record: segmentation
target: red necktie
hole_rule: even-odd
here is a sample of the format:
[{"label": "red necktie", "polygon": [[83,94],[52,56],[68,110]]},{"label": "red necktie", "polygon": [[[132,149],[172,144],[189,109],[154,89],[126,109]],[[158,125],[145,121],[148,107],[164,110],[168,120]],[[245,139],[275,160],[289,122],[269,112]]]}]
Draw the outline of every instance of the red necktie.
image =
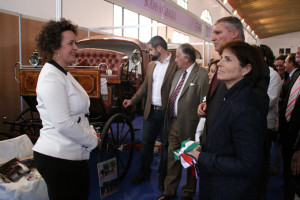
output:
[{"label": "red necktie", "polygon": [[176,99],[181,89],[185,79],[187,73],[186,69],[183,73],[183,74],[179,83],[175,89],[173,93],[170,98],[169,105],[168,113],[170,117],[173,117],[174,115],[174,109],[175,109],[174,107]]},{"label": "red necktie", "polygon": [[289,97],[287,106],[285,116],[287,121],[290,121],[290,118],[295,105],[295,103],[299,95],[300,87],[300,77],[299,75],[293,86],[291,90],[290,95]]}]

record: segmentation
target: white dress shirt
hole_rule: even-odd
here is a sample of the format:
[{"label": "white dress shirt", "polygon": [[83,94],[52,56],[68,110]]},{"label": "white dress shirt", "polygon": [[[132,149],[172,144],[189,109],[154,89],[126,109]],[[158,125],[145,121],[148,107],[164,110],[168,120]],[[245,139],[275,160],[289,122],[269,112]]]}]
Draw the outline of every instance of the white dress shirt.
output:
[{"label": "white dress shirt", "polygon": [[96,136],[90,131],[88,118],[84,116],[89,112],[90,101],[87,94],[80,84],[76,81],[70,73],[65,74],[53,65],[47,62],[42,69],[39,76],[36,90],[38,103],[37,107],[42,121],[43,127],[40,131],[40,136],[33,148],[33,150],[42,154],[58,158],[70,160],[89,160],[90,151],[96,147],[98,142]]},{"label": "white dress shirt", "polygon": [[155,61],[155,66],[152,77],[152,93],[151,104],[157,106],[162,106],[161,93],[161,89],[164,78],[165,75],[170,62],[171,56],[171,54],[169,54],[169,55],[161,64],[159,61]]},{"label": "white dress shirt", "polygon": [[272,67],[269,67],[270,71],[270,80],[267,92],[270,100],[269,103],[269,108],[267,118],[268,129],[275,130],[277,130],[279,121],[278,120],[278,109],[279,97],[282,86],[282,84],[280,76]]},{"label": "white dress shirt", "polygon": [[[187,72],[184,82],[176,98],[174,106],[174,117],[177,117],[177,111],[178,101],[182,91],[185,85],[186,81],[187,81],[190,74],[195,64],[194,62],[190,67],[186,70]],[[181,75],[177,84],[175,88],[175,90],[180,81],[181,80],[183,73],[182,74],[182,75]]]},{"label": "white dress shirt", "polygon": [[290,80],[291,79],[293,74],[297,69],[296,67],[295,69],[290,72],[289,75]]}]

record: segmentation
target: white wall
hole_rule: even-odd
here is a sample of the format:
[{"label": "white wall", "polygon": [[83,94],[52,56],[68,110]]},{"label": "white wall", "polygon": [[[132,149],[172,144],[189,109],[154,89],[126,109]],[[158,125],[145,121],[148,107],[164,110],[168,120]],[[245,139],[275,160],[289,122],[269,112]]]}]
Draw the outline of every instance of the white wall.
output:
[{"label": "white wall", "polygon": [[[110,3],[104,0],[61,0],[62,4],[62,17],[69,19],[81,27],[87,28],[102,27],[113,26],[113,4]],[[36,18],[42,19],[44,20],[55,19],[56,15],[56,0],[0,0],[0,8],[6,10],[11,11]],[[208,9],[212,17],[212,22],[215,23],[219,18],[230,15],[217,1],[213,0],[189,0],[188,5],[188,10],[194,14],[200,17],[202,13],[205,9]],[[245,33],[246,41],[250,43],[255,43],[255,40],[247,33]],[[228,4],[224,6],[230,11],[232,10]],[[112,29],[106,32],[112,33]],[[177,2],[177,0],[172,1]]]},{"label": "white wall", "polygon": [[264,44],[269,46],[272,50],[274,54],[276,57],[279,56],[279,49],[282,48],[291,48],[291,53],[296,53],[297,50],[300,45],[300,32],[292,32],[294,33],[285,34],[277,36],[264,39],[260,40],[260,44]]},{"label": "white wall", "polygon": [[[113,26],[113,4],[110,3],[104,0],[62,0],[62,17],[69,19],[81,27],[89,28]],[[0,0],[0,8],[6,10],[45,20],[55,19],[56,15],[56,0]],[[291,48],[291,52],[295,52],[300,44],[299,37],[300,39],[300,32],[293,33],[282,35],[261,40],[257,39],[257,44],[265,44],[270,46],[276,56],[278,56],[279,48]],[[213,23],[215,23],[217,19],[229,15],[227,11],[218,3],[214,0],[189,0],[188,6],[188,10],[194,14],[200,17],[204,9],[208,9],[211,14]],[[245,31],[246,41],[251,44],[255,44],[256,40]],[[171,40],[172,35],[169,28],[167,36]],[[192,42],[200,42],[203,40],[192,38]],[[106,32],[112,33],[112,29]],[[226,7],[230,10],[227,4]],[[177,2],[177,0],[172,1]]]},{"label": "white wall", "polygon": [[27,15],[33,17],[42,19],[47,20],[56,18],[56,0],[0,0],[0,8],[6,10],[18,13],[23,15]]},{"label": "white wall", "polygon": [[[62,8],[62,15],[63,17],[71,20],[78,25],[78,26],[87,28],[104,27],[108,27],[113,26],[113,4],[106,2],[108,1],[100,0],[62,0],[63,3]],[[113,30],[106,30],[106,32],[113,33]]]},{"label": "white wall", "polygon": [[[70,20],[76,24],[81,27],[87,28],[102,27],[113,26],[113,5],[103,0],[61,0],[62,4],[62,17]],[[56,0],[0,0],[0,8],[5,10],[15,12],[27,16],[34,18],[42,19],[46,21],[51,19],[55,20],[56,16]],[[106,32],[112,33],[112,29]]]},{"label": "white wall", "polygon": [[220,18],[224,17],[229,15],[227,11],[223,8],[221,7],[219,3],[214,0],[193,0],[189,0],[188,5],[188,10],[196,15],[198,15],[200,19],[202,12],[206,9],[208,9],[212,17],[212,20],[213,24]]}]

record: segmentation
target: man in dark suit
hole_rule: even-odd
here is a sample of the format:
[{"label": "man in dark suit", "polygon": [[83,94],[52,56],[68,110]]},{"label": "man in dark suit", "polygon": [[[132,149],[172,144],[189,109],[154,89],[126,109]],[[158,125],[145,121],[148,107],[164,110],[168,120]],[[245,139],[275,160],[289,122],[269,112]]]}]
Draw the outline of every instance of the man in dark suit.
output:
[{"label": "man in dark suit", "polygon": [[[183,141],[188,139],[195,140],[195,133],[199,119],[197,115],[197,107],[202,101],[208,90],[208,76],[206,70],[198,66],[195,62],[196,58],[195,49],[189,44],[181,44],[176,51],[176,61],[181,69],[177,71],[172,82],[167,110],[165,117],[165,133],[168,133],[169,148],[168,157],[168,170],[166,179],[164,184],[165,188],[164,194],[157,199],[162,200],[176,198],[177,189],[180,183],[182,166],[179,160],[175,160],[173,155],[170,150],[176,150],[180,149],[181,144]],[[192,174],[191,170],[188,168],[186,182],[182,189],[182,199],[192,199],[196,191],[196,179]]]},{"label": "man in dark suit", "polygon": [[[238,18],[231,16],[227,16],[229,17],[224,17],[218,20],[213,27],[213,31],[211,39],[214,44],[216,51],[219,51],[222,45],[227,42],[231,41],[238,40],[244,41],[245,39],[242,22]],[[224,94],[227,90],[225,85],[223,82],[216,80],[214,85],[212,83],[209,89],[209,94],[208,94],[205,102],[199,105],[198,112],[198,116],[206,116],[206,135],[214,120],[219,109],[219,108],[224,96]],[[255,91],[262,103],[266,115],[267,115],[269,106],[269,98],[267,93],[269,76],[269,70],[266,66],[264,69],[264,80],[260,81]],[[213,79],[217,79],[217,72]]]},{"label": "man in dark suit", "polygon": [[141,166],[138,175],[130,181],[133,184],[139,184],[144,181],[148,181],[150,179],[151,169],[151,164],[153,157],[154,144],[158,134],[160,134],[162,143],[162,154],[158,172],[159,172],[159,189],[164,191],[164,181],[166,176],[167,164],[167,153],[168,144],[167,137],[163,137],[167,134],[163,134],[164,114],[166,110],[170,88],[174,75],[178,68],[175,59],[167,49],[167,44],[163,38],[159,36],[155,36],[148,42],[148,49],[153,61],[148,64],[146,73],[146,77],[143,83],[137,92],[130,100],[126,99],[124,100],[123,105],[125,108],[139,102],[146,96],[146,99],[144,112],[142,145],[141,154]]},{"label": "man in dark suit", "polygon": [[294,72],[298,71],[299,65],[296,60],[296,54],[294,53],[289,54],[286,58],[284,64],[285,70],[289,75],[289,76],[288,80],[291,80],[294,74]]},{"label": "man in dark suit", "polygon": [[[300,168],[297,164],[300,163],[300,159],[299,150],[293,148],[299,132],[300,126],[300,107],[299,92],[300,82],[299,78],[300,74],[300,67],[294,69],[292,76],[290,76],[290,80],[286,82],[283,93],[282,100],[282,106],[280,114],[280,122],[279,126],[280,130],[280,140],[282,144],[283,163],[284,177],[284,200],[290,200],[294,199],[295,193],[295,181],[291,171],[292,170],[293,174],[299,176],[299,172],[293,168]],[[300,64],[300,49],[298,49],[296,56],[294,56],[295,61]],[[297,184],[300,185],[299,181]]]},{"label": "man in dark suit", "polygon": [[[235,40],[240,40],[244,41],[245,39],[244,35],[243,26],[239,19],[235,17],[229,16],[230,17],[225,17],[218,20],[213,27],[213,31],[211,39],[214,44],[216,51],[219,51],[222,45],[227,42]],[[201,116],[206,116],[206,124],[205,133],[206,135],[213,122],[224,96],[224,93],[228,90],[223,82],[217,80],[217,74],[216,72],[209,89],[209,93],[206,98],[206,101],[199,105],[198,114]]]}]

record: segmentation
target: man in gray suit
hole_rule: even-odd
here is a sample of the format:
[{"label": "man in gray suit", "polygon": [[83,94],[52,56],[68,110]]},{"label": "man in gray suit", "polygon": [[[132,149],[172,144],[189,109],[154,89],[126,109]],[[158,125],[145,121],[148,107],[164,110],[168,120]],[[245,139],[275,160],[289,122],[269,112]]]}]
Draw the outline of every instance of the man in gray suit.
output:
[{"label": "man in gray suit", "polygon": [[148,49],[153,61],[148,64],[144,82],[136,93],[130,100],[126,99],[124,100],[123,105],[125,108],[141,101],[145,96],[146,98],[144,113],[142,145],[141,154],[141,166],[138,175],[130,181],[133,184],[139,184],[144,181],[148,181],[150,179],[151,171],[151,164],[153,157],[154,144],[158,134],[160,133],[162,145],[162,154],[158,171],[159,175],[159,189],[164,191],[164,181],[166,176],[167,164],[167,153],[168,144],[167,137],[163,137],[167,134],[163,134],[164,114],[165,113],[168,101],[168,97],[171,85],[174,75],[178,68],[175,59],[167,49],[167,44],[163,38],[159,36],[155,36],[148,42]]},{"label": "man in gray suit", "polygon": [[[165,133],[168,133],[169,148],[168,157],[168,167],[167,176],[164,184],[165,188],[164,194],[158,198],[159,200],[176,198],[177,189],[180,183],[182,166],[179,160],[175,160],[173,155],[169,149],[176,150],[180,149],[181,144],[183,141],[188,139],[195,140],[195,134],[199,118],[197,115],[197,107],[202,101],[208,90],[208,78],[207,71],[203,68],[199,67],[199,65],[195,63],[196,58],[195,49],[189,44],[181,44],[176,51],[176,60],[178,65],[181,69],[177,71],[172,82],[167,110],[165,117]],[[182,199],[192,199],[196,191],[196,179],[192,174],[191,170],[187,168],[187,174],[186,183],[182,189]]]}]

